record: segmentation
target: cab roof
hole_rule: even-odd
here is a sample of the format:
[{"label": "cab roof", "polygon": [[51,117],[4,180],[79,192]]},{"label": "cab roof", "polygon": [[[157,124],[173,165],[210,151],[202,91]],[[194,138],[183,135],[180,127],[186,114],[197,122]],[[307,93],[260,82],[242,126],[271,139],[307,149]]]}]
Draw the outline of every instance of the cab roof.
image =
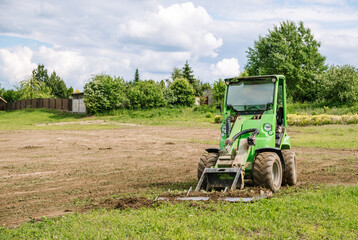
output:
[{"label": "cab roof", "polygon": [[233,80],[255,80],[260,79],[273,78],[273,77],[277,79],[283,77],[284,79],[284,76],[282,75],[262,75],[260,76],[255,76],[241,77],[227,78],[226,77],[225,82],[229,82]]}]

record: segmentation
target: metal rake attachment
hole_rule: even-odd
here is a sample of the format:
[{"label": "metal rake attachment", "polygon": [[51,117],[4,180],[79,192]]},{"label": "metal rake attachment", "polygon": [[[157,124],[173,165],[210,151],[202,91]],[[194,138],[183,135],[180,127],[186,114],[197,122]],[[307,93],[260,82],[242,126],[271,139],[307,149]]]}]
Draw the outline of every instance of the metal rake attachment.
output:
[{"label": "metal rake attachment", "polygon": [[[209,196],[189,196],[192,191],[192,187],[190,187],[185,196],[175,197],[176,198],[165,197],[161,197],[159,196],[155,198],[155,201],[214,201],[235,202],[252,202],[270,197],[272,194],[271,192],[267,193],[263,193],[259,195],[251,197],[228,197],[224,196],[227,191],[227,186],[224,191],[221,195],[222,196],[213,198]],[[197,193],[199,192],[195,191],[193,191]]]}]

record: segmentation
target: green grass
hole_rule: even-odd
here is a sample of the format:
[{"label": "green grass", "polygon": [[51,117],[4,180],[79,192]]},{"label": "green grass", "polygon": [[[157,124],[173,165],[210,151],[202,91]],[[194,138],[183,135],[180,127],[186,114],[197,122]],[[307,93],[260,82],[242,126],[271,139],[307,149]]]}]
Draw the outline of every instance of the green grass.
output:
[{"label": "green grass", "polygon": [[[32,129],[36,130],[45,129],[50,129],[81,130],[104,129],[122,128],[122,126],[115,123],[125,123],[147,125],[161,125],[172,126],[205,128],[210,127],[218,127],[218,124],[213,124],[216,113],[216,109],[205,106],[189,108],[188,107],[172,108],[162,108],[143,110],[130,110],[124,109],[115,111],[101,115],[90,116],[67,113],[65,113],[53,110],[41,109],[29,109],[5,112],[0,112],[0,130],[11,130]],[[91,120],[103,120],[107,122],[106,124],[86,124],[86,125],[77,123],[61,125],[50,125],[52,124],[62,122],[79,122],[88,121]],[[47,126],[38,126],[44,124],[50,124]]]},{"label": "green grass", "polygon": [[131,110],[123,109],[111,112],[109,115],[101,116],[97,116],[97,118],[107,120],[115,121],[119,121],[125,123],[129,123],[151,125],[168,125],[173,126],[196,127],[203,127],[218,126],[213,124],[214,122],[214,118],[217,113],[215,108],[204,106],[190,108],[188,107],[178,107],[168,108],[170,107],[151,109],[135,110]]},{"label": "green grass", "polygon": [[62,122],[78,121],[80,119],[84,118],[84,115],[76,115],[74,114],[61,112],[53,110],[43,109],[26,109],[22,110],[3,112],[0,111],[0,130],[9,130],[32,129],[39,129],[38,124],[42,124]]},{"label": "green grass", "polygon": [[314,115],[324,114],[333,115],[355,114],[358,113],[358,103],[353,104],[355,105],[349,106],[340,106],[338,107],[334,106],[330,106],[325,103],[319,102],[315,102],[317,103],[288,103],[287,106],[287,110],[289,114],[298,114],[303,115],[301,114]]},{"label": "green grass", "polygon": [[292,146],[299,147],[321,148],[338,149],[358,149],[358,129],[357,124],[353,125],[332,125],[318,126],[298,127],[294,126],[289,128],[289,132],[292,131],[291,138],[291,142]]},{"label": "green grass", "polygon": [[185,203],[175,204],[165,204],[155,207],[149,208],[118,210],[108,210],[100,209],[84,214],[76,214],[54,219],[48,219],[44,218],[42,222],[26,223],[18,228],[10,229],[4,228],[0,229],[0,239],[358,239],[358,219],[356,215],[358,211],[358,185],[354,186],[324,186],[293,188],[284,190],[274,198],[246,204],[238,203],[204,204],[200,203],[196,204]]}]

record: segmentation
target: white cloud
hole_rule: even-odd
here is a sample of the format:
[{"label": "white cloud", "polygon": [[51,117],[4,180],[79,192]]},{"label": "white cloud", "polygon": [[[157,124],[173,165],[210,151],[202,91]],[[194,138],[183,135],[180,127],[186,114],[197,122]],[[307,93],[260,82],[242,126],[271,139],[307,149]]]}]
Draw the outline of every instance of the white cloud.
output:
[{"label": "white cloud", "polygon": [[50,75],[54,70],[60,76],[65,79],[69,80],[71,79],[74,84],[82,85],[85,80],[89,78],[88,74],[90,65],[89,61],[83,56],[81,56],[79,52],[64,50],[58,50],[51,48],[46,47],[42,45],[36,53],[35,51],[35,57],[38,62],[44,64],[48,70]]},{"label": "white cloud", "polygon": [[36,64],[31,61],[32,57],[33,57],[33,53],[31,49],[27,47],[17,47],[11,50],[5,49],[0,49],[0,75],[8,79],[10,83],[14,84],[18,83],[23,80],[30,75],[32,70],[36,67]]},{"label": "white cloud", "polygon": [[[136,64],[140,66],[144,66],[146,71],[155,72],[167,72],[172,71],[173,67],[178,66],[178,64],[182,65],[184,64],[186,60],[190,59],[190,52],[162,52],[149,50],[145,50],[141,52],[139,57],[137,56],[133,56],[131,57],[136,58],[134,63],[132,64]],[[137,66],[133,66],[134,69]]]},{"label": "white cloud", "polygon": [[[358,66],[356,42],[358,42],[357,29],[358,20],[357,5],[351,1],[337,0],[286,1],[268,0],[224,0],[220,2],[220,8],[216,1],[199,0],[188,2],[188,0],[120,0],[106,0],[102,2],[91,0],[62,1],[58,0],[49,1],[39,0],[17,1],[0,1],[0,7],[3,11],[0,15],[0,36],[13,36],[9,43],[0,38],[0,80],[6,83],[15,83],[29,76],[38,63],[43,63],[50,73],[54,69],[68,84],[81,89],[84,82],[94,74],[103,72],[112,75],[121,76],[128,80],[132,79],[136,68],[138,68],[142,77],[160,80],[169,75],[174,66],[182,67],[187,59],[193,68],[195,75],[205,81],[214,81],[216,77],[230,77],[238,74],[240,65],[244,65],[246,60],[245,51],[257,40],[259,35],[265,36],[271,28],[284,20],[303,21],[306,27],[310,27],[314,35],[322,44],[321,51],[329,63],[342,64],[348,63]],[[229,57],[235,57],[236,61]]]},{"label": "white cloud", "polygon": [[234,58],[230,58],[230,59],[225,58],[218,62],[214,65],[213,63],[211,66],[211,70],[214,75],[222,77],[231,77],[238,76],[240,72],[240,66],[238,62],[238,59]]},{"label": "white cloud", "polygon": [[166,47],[192,52],[194,56],[210,56],[214,57],[217,56],[216,49],[220,47],[223,43],[221,38],[216,38],[213,33],[209,32],[208,29],[213,22],[212,18],[203,7],[195,7],[193,3],[189,2],[188,3],[178,4],[174,4],[166,8],[159,6],[157,12],[148,12],[143,18],[131,20],[125,25],[120,28],[125,31],[128,36],[140,42],[145,45],[149,44],[157,46]]},{"label": "white cloud", "polygon": [[333,4],[338,5],[342,5],[346,2],[343,0],[303,0],[303,2],[313,4],[317,3],[320,4],[329,5]]},{"label": "white cloud", "polygon": [[102,57],[97,57],[95,58],[82,56],[80,52],[50,48],[42,46],[37,50],[33,50],[27,47],[17,47],[11,50],[5,49],[0,49],[0,75],[7,79],[9,79],[10,83],[15,84],[23,80],[27,77],[31,75],[33,69],[37,68],[37,64],[44,64],[47,70],[49,75],[54,71],[68,84],[77,88],[82,88],[86,80],[90,78],[91,74],[95,74],[105,72],[111,70],[111,67],[129,67],[129,60],[124,60],[113,63],[111,59],[107,59]]}]

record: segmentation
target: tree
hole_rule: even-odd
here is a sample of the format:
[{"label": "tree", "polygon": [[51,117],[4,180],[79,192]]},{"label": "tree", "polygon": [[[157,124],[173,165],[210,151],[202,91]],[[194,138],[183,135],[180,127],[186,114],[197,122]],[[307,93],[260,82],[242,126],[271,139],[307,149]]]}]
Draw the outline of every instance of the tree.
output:
[{"label": "tree", "polygon": [[182,70],[176,67],[175,66],[171,74],[171,78],[174,82],[175,79],[183,77],[183,75]]},{"label": "tree", "polygon": [[56,73],[57,72],[53,71],[49,79],[47,81],[45,85],[51,89],[52,96],[53,95],[58,98],[68,98],[69,96],[69,92],[65,83]]},{"label": "tree", "polygon": [[48,72],[46,68],[42,64],[38,64],[37,68],[32,71],[32,77],[36,79],[38,82],[46,84],[43,86],[45,86],[51,89],[51,93],[54,97],[59,98],[68,98],[70,95],[66,85],[63,79],[58,76],[54,70],[49,78],[48,73]]},{"label": "tree", "polygon": [[139,70],[137,69],[136,68],[134,79],[134,83],[141,81],[140,80]]},{"label": "tree", "polygon": [[32,75],[32,76],[20,82],[20,86],[17,90],[22,93],[20,99],[25,99],[44,98],[49,98],[54,96],[51,93],[51,89],[44,84],[46,83],[38,81],[35,77],[35,75]]},{"label": "tree", "polygon": [[205,82],[204,84],[204,82],[200,82],[200,87],[202,92],[206,90],[211,90],[212,89],[210,83]]},{"label": "tree", "polygon": [[165,105],[165,100],[162,89],[161,88],[159,84],[158,85],[152,80],[148,80],[144,81],[140,81],[135,83],[127,92],[127,96],[129,100],[130,104],[129,103],[129,108],[149,108],[160,107]]},{"label": "tree", "polygon": [[186,78],[191,85],[193,87],[195,96],[201,96],[203,92],[201,86],[201,81],[198,79],[197,79],[194,77],[192,68],[189,65],[187,60],[184,66],[181,71],[181,73],[182,77]]},{"label": "tree", "polygon": [[317,90],[316,86],[317,82],[317,76],[327,69],[325,62],[325,58],[319,52],[320,42],[316,41],[309,28],[305,28],[302,21],[297,26],[293,21],[281,22],[280,26],[275,26],[273,30],[269,30],[269,33],[264,37],[259,36],[259,40],[254,42],[254,47],[247,50],[248,64],[244,67],[250,75],[281,74],[286,75],[288,94],[294,101],[314,101],[317,96]]},{"label": "tree", "polygon": [[72,94],[73,92],[74,94],[74,90],[72,86],[68,88],[67,91],[67,95],[69,98]]},{"label": "tree", "polygon": [[8,102],[13,102],[17,101],[21,99],[21,93],[20,91],[16,91],[12,89],[8,89],[10,90],[6,90],[3,94],[3,98]]},{"label": "tree", "polygon": [[213,87],[213,97],[217,105],[220,105],[220,108],[222,105],[224,100],[225,92],[225,87],[226,87],[225,83],[226,82],[221,79],[218,79],[220,80],[214,82]]},{"label": "tree", "polygon": [[43,64],[38,64],[37,69],[34,69],[32,72],[32,76],[34,76],[36,80],[40,82],[44,82],[46,85],[49,79],[48,72],[46,68],[45,68]]},{"label": "tree", "polygon": [[3,97],[4,92],[5,94],[5,89],[1,87],[1,82],[0,84],[0,96]]},{"label": "tree", "polygon": [[358,101],[358,69],[350,65],[338,66],[330,66],[328,70],[319,76],[319,93],[320,99],[334,105],[338,105],[345,104],[350,105]]},{"label": "tree", "polygon": [[197,83],[195,81],[196,79],[194,77],[192,68],[189,65],[187,60],[183,68],[182,69],[182,76],[187,79],[189,83],[193,86]]},{"label": "tree", "polygon": [[187,106],[191,106],[193,105],[195,101],[194,90],[193,88],[186,78],[177,78],[171,83],[170,88],[172,90],[176,99],[177,100],[173,103],[177,105]]},{"label": "tree", "polygon": [[104,74],[100,74],[92,77],[90,81],[85,84],[84,89],[84,99],[88,112],[92,114],[99,113],[116,109],[126,106],[128,102],[128,100],[125,95],[125,88],[124,81],[121,77],[117,77],[112,78],[111,76]]}]

